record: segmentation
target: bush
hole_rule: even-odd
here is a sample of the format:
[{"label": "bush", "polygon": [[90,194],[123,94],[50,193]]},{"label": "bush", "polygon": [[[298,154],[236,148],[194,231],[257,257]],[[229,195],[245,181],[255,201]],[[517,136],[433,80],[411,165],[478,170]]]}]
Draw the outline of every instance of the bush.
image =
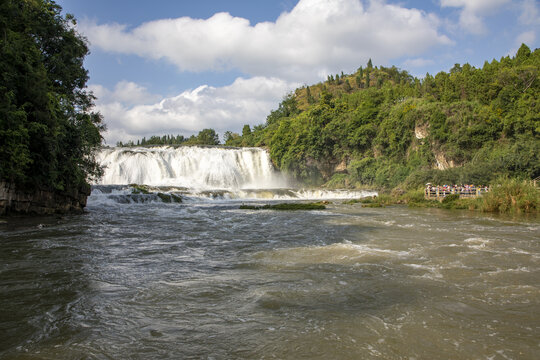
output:
[{"label": "bush", "polygon": [[518,213],[531,213],[538,212],[540,208],[540,191],[528,181],[516,179],[501,178],[494,184],[489,192],[483,195],[480,209],[485,212]]},{"label": "bush", "polygon": [[455,200],[459,200],[460,196],[459,194],[450,194],[443,198],[442,202],[443,204],[447,204],[457,201]]},{"label": "bush", "polygon": [[349,188],[351,184],[350,183],[349,175],[341,173],[337,173],[332,176],[332,177],[324,186],[328,188],[337,189]]}]

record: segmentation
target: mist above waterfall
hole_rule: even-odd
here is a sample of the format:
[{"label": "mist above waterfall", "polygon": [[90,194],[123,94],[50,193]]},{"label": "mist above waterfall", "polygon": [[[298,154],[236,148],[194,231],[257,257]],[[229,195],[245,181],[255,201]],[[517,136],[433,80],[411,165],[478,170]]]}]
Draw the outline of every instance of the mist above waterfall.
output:
[{"label": "mist above waterfall", "polygon": [[274,169],[268,154],[264,149],[256,148],[233,148],[186,146],[177,147],[164,146],[150,148],[140,147],[118,148],[104,148],[97,155],[97,160],[105,167],[104,176],[96,183],[102,185],[121,185],[134,183],[158,186],[173,186],[200,189],[269,189],[286,187],[287,183],[284,177]]}]

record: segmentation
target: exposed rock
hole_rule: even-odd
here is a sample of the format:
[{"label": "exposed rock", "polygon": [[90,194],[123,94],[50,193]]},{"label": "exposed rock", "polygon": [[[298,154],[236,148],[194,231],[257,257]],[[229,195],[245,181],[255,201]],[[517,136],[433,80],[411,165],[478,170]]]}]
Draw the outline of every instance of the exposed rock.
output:
[{"label": "exposed rock", "polygon": [[415,128],[415,137],[418,139],[423,139],[427,137],[428,135],[428,123],[421,125],[416,125]]},{"label": "exposed rock", "polygon": [[45,215],[59,213],[81,213],[86,205],[87,198],[90,193],[90,185],[77,190],[69,190],[62,193],[48,189],[27,189],[17,188],[14,184],[6,182],[0,182],[0,215],[4,215],[16,213],[21,214],[32,214]]},{"label": "exposed rock", "polygon": [[334,173],[347,173],[347,164],[346,160],[344,160],[338,164],[334,169]]},{"label": "exposed rock", "polygon": [[440,170],[445,170],[449,168],[455,167],[453,160],[447,161],[443,153],[435,153],[436,164],[436,168]]}]

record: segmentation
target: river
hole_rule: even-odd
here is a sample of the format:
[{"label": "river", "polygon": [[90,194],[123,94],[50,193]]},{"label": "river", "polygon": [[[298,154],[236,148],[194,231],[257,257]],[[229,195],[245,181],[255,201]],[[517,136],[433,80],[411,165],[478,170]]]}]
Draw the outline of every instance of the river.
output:
[{"label": "river", "polygon": [[[540,220],[536,218],[514,218],[470,212],[433,209],[412,209],[400,206],[378,209],[345,204],[336,199],[322,211],[238,210],[244,200],[224,197],[217,199],[195,198],[180,204],[151,200],[138,202],[94,189],[85,214],[59,217],[9,219],[0,221],[0,359],[10,359],[366,359],[537,359],[540,348]],[[260,205],[267,200],[250,200]]]}]

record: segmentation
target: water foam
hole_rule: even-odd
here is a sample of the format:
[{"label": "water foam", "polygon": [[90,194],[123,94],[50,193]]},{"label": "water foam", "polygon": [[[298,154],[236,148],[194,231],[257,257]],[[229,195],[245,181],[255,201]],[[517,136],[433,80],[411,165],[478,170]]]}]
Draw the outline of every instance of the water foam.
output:
[{"label": "water foam", "polygon": [[268,154],[265,150],[258,148],[231,148],[186,146],[178,147],[162,146],[160,147],[104,148],[97,155],[98,162],[105,167],[104,176],[96,183],[100,185],[124,185],[133,183],[157,186],[176,186],[189,188],[210,189],[231,189],[254,188],[252,189],[286,187],[286,183],[283,177],[274,170]]},{"label": "water foam", "polygon": [[[133,184],[143,184],[155,188],[156,192],[175,193],[187,201],[224,200],[320,200],[355,199],[376,195],[376,191],[354,190],[294,189],[288,188],[286,178],[274,169],[267,151],[260,148],[234,148],[191,146],[172,147],[168,146],[153,147],[104,148],[97,155],[98,162],[105,168],[104,175],[95,185],[115,186]],[[126,197],[108,195],[97,198],[101,191],[95,189],[89,201],[103,201],[107,200],[126,201]],[[125,189],[126,194],[132,193],[130,189]]]}]

